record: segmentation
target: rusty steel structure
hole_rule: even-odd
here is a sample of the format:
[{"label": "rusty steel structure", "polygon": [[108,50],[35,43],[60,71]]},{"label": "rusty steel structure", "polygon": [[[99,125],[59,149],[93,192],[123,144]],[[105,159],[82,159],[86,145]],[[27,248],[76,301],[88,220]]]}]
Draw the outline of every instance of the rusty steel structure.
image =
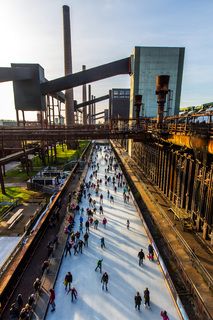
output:
[{"label": "rusty steel structure", "polygon": [[[132,141],[131,152],[131,156],[140,167],[153,184],[157,185],[159,189],[171,202],[171,208],[177,218],[187,222],[191,228],[202,234],[203,239],[207,239],[213,242],[212,237],[213,232],[212,228],[213,222],[213,206],[212,202],[213,198],[213,128],[212,118],[213,112],[205,113],[205,123],[198,123],[197,120],[203,114],[180,117],[177,116],[173,117],[165,118],[159,130],[159,123],[157,119],[147,120],[140,120],[140,128],[147,133],[151,133],[151,138],[140,140],[140,133]],[[124,138],[121,142],[123,146],[127,145]],[[125,121],[123,121],[123,126],[125,126]]]},{"label": "rusty steel structure", "polygon": [[166,95],[168,94],[169,76],[167,75],[160,75],[156,77],[156,91],[158,108],[157,117],[157,122],[159,127],[160,127],[163,121],[164,115],[164,107],[166,100]]}]

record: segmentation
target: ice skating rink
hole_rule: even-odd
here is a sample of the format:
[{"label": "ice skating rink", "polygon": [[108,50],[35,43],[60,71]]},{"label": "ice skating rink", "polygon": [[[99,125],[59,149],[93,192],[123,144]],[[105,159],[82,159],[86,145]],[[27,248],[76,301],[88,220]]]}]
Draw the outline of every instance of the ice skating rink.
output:
[{"label": "ice skating rink", "polygon": [[[141,319],[148,320],[162,319],[160,315],[160,310],[167,310],[168,314],[170,320],[180,319],[177,311],[157,261],[153,262],[146,259],[143,266],[139,268],[137,255],[142,247],[146,255],[149,242],[137,212],[131,200],[129,204],[124,203],[123,198],[123,188],[118,188],[117,194],[113,190],[113,186],[112,181],[106,188],[104,184],[105,168],[107,168],[105,162],[102,158],[103,153],[98,152],[98,160],[100,167],[98,174],[98,178],[103,180],[100,189],[99,196],[101,192],[104,195],[103,204],[104,215],[99,215],[100,198],[96,197],[94,191],[90,191],[92,198],[96,200],[97,212],[95,216],[102,222],[103,217],[106,217],[108,222],[105,230],[101,223],[99,223],[98,230],[94,230],[94,226],[90,227],[89,240],[89,248],[83,248],[83,254],[73,255],[73,248],[71,256],[64,257],[55,287],[56,297],[56,310],[52,313],[49,308],[46,319],[51,320],[131,320]],[[63,282],[65,275],[69,270],[73,276],[73,284],[78,292],[78,299],[71,303],[71,296],[66,293]],[[101,275],[99,271],[95,272],[95,269],[98,259],[103,259],[103,264],[102,275],[105,271],[109,274],[108,292],[102,291],[101,280]],[[145,309],[144,304],[143,292],[147,286],[150,292],[151,309]],[[142,297],[141,312],[135,310],[134,297],[138,290]],[[86,208],[89,207],[88,200],[83,198],[80,207],[85,207],[83,226],[87,219],[86,212]],[[115,201],[112,205],[107,198],[107,188],[114,197]],[[101,249],[100,242],[101,237],[105,238],[106,249]],[[79,213],[75,219],[75,231],[79,229]],[[131,220],[129,231],[126,226],[127,219]],[[87,182],[92,171],[91,168],[87,174]],[[106,174],[112,177],[114,174],[114,170]],[[97,180],[93,178],[95,184]],[[85,226],[83,231],[85,234]]]}]

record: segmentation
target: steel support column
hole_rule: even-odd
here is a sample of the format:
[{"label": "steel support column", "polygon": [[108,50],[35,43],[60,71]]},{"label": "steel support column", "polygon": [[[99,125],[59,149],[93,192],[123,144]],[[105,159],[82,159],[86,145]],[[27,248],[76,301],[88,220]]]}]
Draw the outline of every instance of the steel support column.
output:
[{"label": "steel support column", "polygon": [[[87,100],[86,88],[86,84],[85,83],[82,87],[82,102],[86,102]],[[83,113],[83,124],[86,125],[87,123],[87,107],[88,106],[84,107],[82,111]],[[82,71],[86,70],[86,66],[84,64],[82,67]]]},{"label": "steel support column", "polygon": [[186,202],[185,207],[187,212],[191,209],[192,195],[192,189],[193,185],[192,185],[194,173],[194,161],[191,156],[188,156],[187,159],[187,163],[188,161],[187,170],[187,174],[188,176],[187,181],[186,198]]},{"label": "steel support column", "polygon": [[0,182],[2,194],[6,195],[6,192],[4,182],[4,178],[2,172],[2,166],[0,166]]}]

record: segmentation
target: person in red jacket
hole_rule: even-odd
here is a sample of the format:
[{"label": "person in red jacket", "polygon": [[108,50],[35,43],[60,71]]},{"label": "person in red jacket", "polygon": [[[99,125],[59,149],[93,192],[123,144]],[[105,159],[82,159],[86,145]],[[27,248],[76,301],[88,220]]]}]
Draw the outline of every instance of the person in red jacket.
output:
[{"label": "person in red jacket", "polygon": [[104,217],[102,222],[104,227],[105,229],[106,227],[107,221],[108,220]]},{"label": "person in red jacket", "polygon": [[51,305],[52,309],[51,310],[52,312],[55,311],[56,304],[55,303],[55,292],[53,288],[48,291],[50,291],[49,304]]},{"label": "person in red jacket", "polygon": [[167,314],[167,311],[164,310],[163,312],[162,310],[160,314],[163,319],[164,320],[169,320],[169,318]]}]

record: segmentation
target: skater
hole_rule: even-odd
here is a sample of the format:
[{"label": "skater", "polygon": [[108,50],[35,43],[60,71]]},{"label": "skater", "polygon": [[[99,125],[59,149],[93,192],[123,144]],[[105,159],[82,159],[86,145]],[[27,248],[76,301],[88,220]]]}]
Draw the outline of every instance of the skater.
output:
[{"label": "skater", "polygon": [[103,207],[104,206],[100,205],[99,210],[100,210],[100,214],[103,214]]},{"label": "skater", "polygon": [[74,255],[78,254],[78,242],[76,242],[73,247],[74,249]]},{"label": "skater", "polygon": [[101,239],[101,246],[102,250],[104,248],[106,248],[105,245],[105,240],[103,236]]},{"label": "skater", "polygon": [[110,203],[114,203],[114,198],[111,194],[110,197]]},{"label": "skater", "polygon": [[50,260],[45,260],[42,265],[42,276],[46,270],[47,273],[48,272],[50,264]]},{"label": "skater", "polygon": [[65,276],[64,281],[65,289],[67,292],[67,285],[69,287],[69,291],[70,290],[73,278],[72,274],[70,273],[72,272],[68,272]]},{"label": "skater", "polygon": [[145,259],[145,255],[144,254],[143,249],[141,249],[138,254],[139,262],[139,266],[142,266],[143,264],[143,260]]},{"label": "skater", "polygon": [[163,319],[164,320],[169,320],[169,318],[167,314],[167,311],[164,310],[163,312],[162,310],[160,314]]},{"label": "skater", "polygon": [[65,248],[65,258],[69,252],[70,257],[71,255],[71,250],[72,246],[70,242],[68,241],[70,240],[67,240]]},{"label": "skater", "polygon": [[[89,217],[89,222],[91,226],[93,223],[93,217],[91,217],[93,216]],[[95,210],[95,209],[94,208],[94,210]]]},{"label": "skater", "polygon": [[154,249],[152,245],[150,244],[148,245],[148,249],[149,255],[148,256],[149,260],[152,260],[153,262],[154,258]]},{"label": "skater", "polygon": [[127,224],[126,222],[127,228],[129,231],[130,222],[128,218],[127,220]]},{"label": "skater", "polygon": [[48,258],[52,256],[53,252],[54,246],[52,242],[53,241],[50,241],[47,246],[48,253],[47,254]]},{"label": "skater", "polygon": [[107,221],[108,220],[104,217],[102,222],[104,227],[105,229],[106,227]]},{"label": "skater", "polygon": [[149,309],[150,307],[150,293],[147,287],[144,292],[144,306],[147,307],[147,305]]},{"label": "skater", "polygon": [[78,243],[79,252],[82,254],[83,253],[82,250],[84,244],[83,240],[80,239]]},{"label": "skater", "polygon": [[103,259],[97,261],[97,265],[95,269],[96,272],[98,268],[99,269],[101,274],[102,272],[102,265]]},{"label": "skater", "polygon": [[55,292],[53,288],[49,290],[50,294],[49,301],[50,306],[51,304],[52,309],[51,310],[52,312],[55,311],[56,304],[55,303]]},{"label": "skater", "polygon": [[135,297],[135,309],[138,309],[140,312],[140,308],[142,300],[142,299],[139,292],[138,291]]},{"label": "skater", "polygon": [[76,288],[72,286],[69,290],[67,294],[70,292],[71,294],[71,299],[72,303],[75,297],[75,301],[77,298],[77,294],[78,294],[76,289],[74,289]]},{"label": "skater", "polygon": [[103,194],[101,194],[100,197],[100,204],[103,204]]},{"label": "skater", "polygon": [[94,229],[96,229],[97,231],[98,227],[99,222],[97,218],[94,222]]},{"label": "skater", "polygon": [[41,280],[38,278],[37,277],[33,284],[33,287],[35,291],[35,294],[38,295],[40,294],[41,286]]},{"label": "skater", "polygon": [[109,277],[107,273],[108,272],[105,272],[102,277],[101,280],[102,286],[102,290],[104,290],[104,285],[107,292],[108,290],[107,286],[109,278]]},{"label": "skater", "polygon": [[89,232],[89,221],[88,219],[85,223],[86,232]]},{"label": "skater", "polygon": [[84,235],[84,241],[85,247],[88,247],[88,242],[89,234],[86,232]]},{"label": "skater", "polygon": [[80,235],[82,232],[83,234],[83,223],[80,223],[79,228]]},{"label": "skater", "polygon": [[35,295],[33,294],[31,294],[28,299],[28,304],[32,309],[34,302],[35,304],[36,299],[35,301]]},{"label": "skater", "polygon": [[110,196],[110,191],[108,189],[107,191],[107,196],[108,200]]}]

